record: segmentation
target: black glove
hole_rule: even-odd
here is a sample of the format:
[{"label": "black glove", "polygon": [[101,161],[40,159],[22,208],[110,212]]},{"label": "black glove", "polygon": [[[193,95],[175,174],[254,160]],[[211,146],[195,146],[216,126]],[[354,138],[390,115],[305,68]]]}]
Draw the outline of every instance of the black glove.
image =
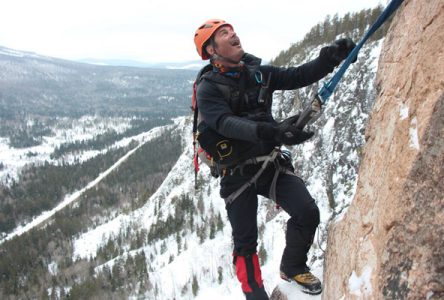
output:
[{"label": "black glove", "polygon": [[274,141],[280,143],[278,144],[293,145],[300,144],[311,138],[315,134],[312,132],[307,132],[303,131],[295,126],[296,121],[300,117],[297,115],[292,117],[288,118],[280,123],[275,125],[268,123],[263,122],[259,122],[257,128],[257,135],[260,139],[268,141]]},{"label": "black glove", "polygon": [[278,129],[279,129],[278,133],[275,137],[276,141],[282,144],[289,145],[293,145],[300,144],[306,141],[311,138],[314,134],[314,132],[307,132],[303,131],[295,126],[296,125],[289,125],[291,126],[283,127],[279,126]]},{"label": "black glove", "polygon": [[[350,52],[355,48],[356,44],[349,38],[343,38],[337,40],[332,44],[328,46],[324,47],[320,50],[320,58],[325,62],[334,67],[338,66],[344,59],[346,59]],[[353,63],[357,61],[357,57],[355,57],[352,62]]]}]

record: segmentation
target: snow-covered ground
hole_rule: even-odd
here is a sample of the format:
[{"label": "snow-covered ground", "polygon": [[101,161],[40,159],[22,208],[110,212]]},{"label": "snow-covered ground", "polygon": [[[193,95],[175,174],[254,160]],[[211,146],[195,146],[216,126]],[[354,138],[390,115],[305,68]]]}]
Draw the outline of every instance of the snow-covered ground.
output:
[{"label": "snow-covered ground", "polygon": [[85,151],[54,160],[50,156],[56,148],[65,143],[72,143],[78,141],[84,141],[93,139],[97,135],[113,130],[119,134],[130,128],[131,118],[106,118],[95,116],[84,116],[79,119],[63,118],[58,118],[52,131],[52,136],[43,136],[41,145],[25,148],[14,148],[9,145],[9,139],[4,137],[0,137],[0,162],[4,167],[0,171],[0,184],[10,185],[13,180],[17,180],[20,172],[25,165],[32,164],[40,164],[46,161],[52,164],[71,163],[75,160],[81,162],[89,159],[114,147],[122,147],[130,143],[132,138],[125,139],[106,149]]},{"label": "snow-covered ground", "polygon": [[[84,158],[89,156],[93,157],[95,152],[96,154],[105,152],[114,147],[123,147],[128,145],[132,141],[140,142],[138,146],[128,152],[109,168],[103,172],[95,179],[89,183],[83,188],[70,194],[66,195],[64,199],[54,208],[48,211],[42,213],[30,222],[22,226],[19,226],[12,232],[0,240],[0,244],[5,241],[22,234],[37,226],[41,225],[56,213],[68,205],[72,203],[77,199],[85,192],[96,185],[143,145],[145,143],[159,136],[164,127],[156,127],[151,130],[132,137],[122,139],[110,147],[99,151],[84,151],[91,154],[80,156]],[[100,133],[109,130],[102,124],[98,125],[100,126],[90,127],[90,131],[78,132],[82,127],[75,127],[65,136],[69,136],[69,140],[79,140],[90,139]],[[34,150],[40,150],[33,160],[26,163],[38,163],[49,157],[54,149],[55,145],[59,145],[67,140],[52,138],[52,142],[41,146],[31,147]],[[9,147],[5,152],[1,154],[3,158],[6,158],[3,163],[7,166],[17,167],[13,171],[20,172],[18,167],[22,162],[14,159],[15,157],[14,152],[20,152]],[[124,130],[126,127],[125,123],[113,129]],[[165,127],[170,127],[175,125],[169,125]],[[55,160],[51,162],[57,163]],[[26,149],[21,150],[26,152]],[[90,119],[86,118],[84,121]]]},{"label": "snow-covered ground", "polygon": [[[118,259],[144,251],[147,258],[153,257],[146,262],[153,271],[149,273],[150,281],[162,288],[162,293],[154,298],[148,292],[145,299],[221,299],[243,299],[243,295],[232,264],[232,255],[231,229],[226,217],[224,200],[219,197],[218,180],[212,179],[202,192],[205,196],[205,211],[203,215],[210,215],[212,210],[216,213],[220,212],[224,221],[224,229],[216,234],[215,239],[207,239],[201,244],[196,232],[187,232],[183,239],[187,245],[187,249],[179,251],[175,236],[146,245],[139,249],[131,251],[106,263],[111,268]],[[174,210],[173,199],[183,194],[188,195],[194,190],[194,180],[191,158],[191,147],[187,147],[161,186],[150,198],[143,207],[127,215],[121,215],[79,236],[74,242],[74,250],[73,259],[84,258],[94,258],[99,248],[107,243],[109,239],[115,239],[120,232],[124,232],[131,228],[144,229],[148,230],[160,219],[156,213],[156,207],[160,207],[164,220]],[[258,218],[259,224],[264,224],[265,231],[260,239],[267,253],[267,259],[262,268],[264,283],[268,293],[272,293],[273,288],[277,285],[295,297],[290,299],[320,299],[321,296],[310,296],[303,293],[292,284],[282,281],[279,276],[279,267],[281,255],[285,244],[285,225],[288,218],[287,214],[281,210],[273,219],[267,222],[265,206],[268,199],[261,197]],[[183,287],[191,284],[192,277],[196,275],[199,285],[199,293],[194,297],[189,293],[183,294]],[[322,262],[317,261],[312,267],[315,274],[322,279]],[[208,168],[202,167],[203,176],[209,178]],[[196,216],[198,226],[203,225],[202,216]],[[166,243],[167,251],[161,254],[161,243]],[[178,123],[178,128],[186,126],[186,118]],[[96,267],[96,272],[100,272],[104,265]],[[224,279],[219,284],[219,275]],[[171,255],[175,260],[169,262]],[[185,141],[188,135],[184,133]]]}]

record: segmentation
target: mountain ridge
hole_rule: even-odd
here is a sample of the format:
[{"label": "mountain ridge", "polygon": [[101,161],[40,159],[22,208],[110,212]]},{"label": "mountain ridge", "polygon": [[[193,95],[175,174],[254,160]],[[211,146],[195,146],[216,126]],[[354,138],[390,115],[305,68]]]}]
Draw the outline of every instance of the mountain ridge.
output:
[{"label": "mountain ridge", "polygon": [[205,62],[201,60],[188,61],[180,62],[146,62],[134,60],[124,59],[104,59],[84,58],[84,59],[75,60],[77,61],[92,64],[112,66],[134,67],[145,68],[168,69],[177,69],[198,70],[204,66]]},{"label": "mountain ridge", "polygon": [[0,47],[0,84],[3,88],[0,92],[0,117],[11,119],[24,114],[50,116],[63,116],[92,114],[119,115],[153,115],[154,113],[174,117],[185,114],[188,110],[188,102],[189,95],[187,88],[195,73],[189,70],[177,70],[129,67],[123,66],[100,66],[44,56],[30,52],[26,52]]}]

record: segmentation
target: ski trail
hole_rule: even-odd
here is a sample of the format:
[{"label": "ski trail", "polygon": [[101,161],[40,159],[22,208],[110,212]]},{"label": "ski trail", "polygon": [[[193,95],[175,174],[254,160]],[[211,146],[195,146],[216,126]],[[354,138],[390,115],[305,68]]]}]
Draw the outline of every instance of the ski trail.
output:
[{"label": "ski trail", "polygon": [[133,138],[141,141],[139,145],[133,149],[129,151],[123,156],[115,163],[109,168],[98,176],[95,180],[91,181],[87,186],[80,190],[76,191],[71,194],[66,195],[63,201],[59,203],[56,207],[49,211],[44,212],[30,222],[21,227],[21,225],[14,229],[14,231],[10,233],[0,240],[0,245],[4,242],[22,234],[42,224],[50,218],[56,213],[72,203],[77,199],[85,192],[95,186],[121,164],[136,151],[147,142],[159,136],[163,129],[170,127],[175,125],[168,125],[154,128],[145,133],[143,133]]}]

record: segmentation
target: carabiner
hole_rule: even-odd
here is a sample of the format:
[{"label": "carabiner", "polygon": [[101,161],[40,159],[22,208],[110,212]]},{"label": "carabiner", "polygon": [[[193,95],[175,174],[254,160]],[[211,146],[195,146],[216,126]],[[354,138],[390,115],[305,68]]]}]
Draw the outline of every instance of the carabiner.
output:
[{"label": "carabiner", "polygon": [[258,71],[256,71],[254,77],[255,75],[255,79],[258,84],[263,84],[263,76],[262,72]]}]

